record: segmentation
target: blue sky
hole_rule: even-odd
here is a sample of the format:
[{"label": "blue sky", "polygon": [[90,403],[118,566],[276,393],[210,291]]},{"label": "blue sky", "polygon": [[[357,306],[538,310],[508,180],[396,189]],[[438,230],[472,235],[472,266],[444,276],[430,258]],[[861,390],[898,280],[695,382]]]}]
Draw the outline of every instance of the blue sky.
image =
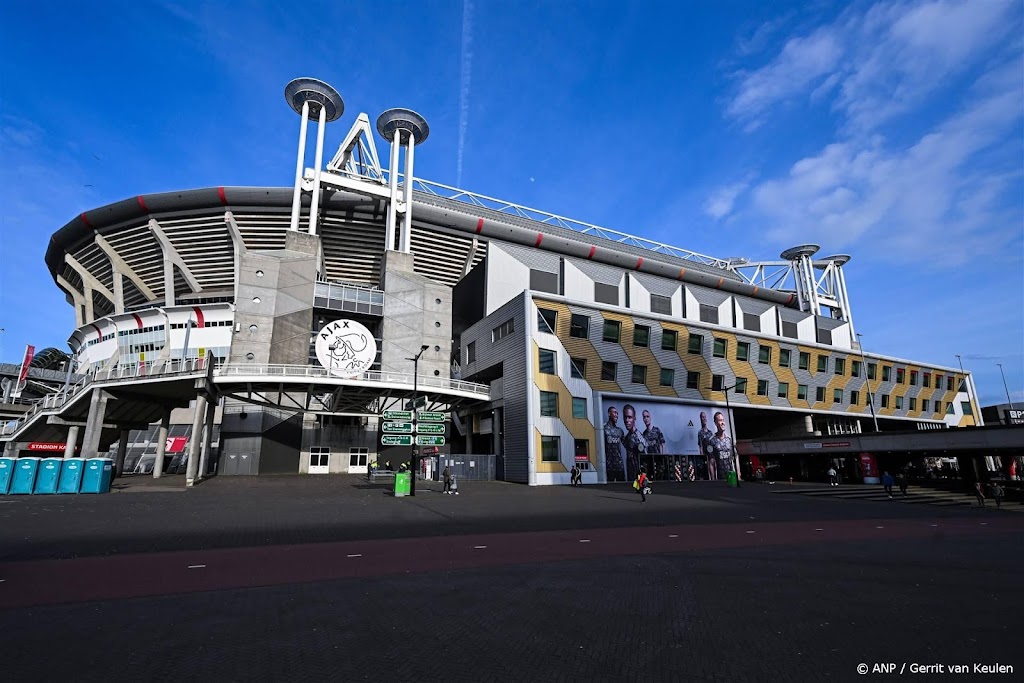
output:
[{"label": "blue sky", "polygon": [[794,244],[818,243],[825,253],[851,253],[846,272],[855,325],[869,351],[955,367],[960,353],[986,405],[1007,400],[997,364],[1002,362],[1013,400],[1024,401],[1024,7],[1019,0],[851,3],[805,2],[447,2],[218,2],[0,3],[0,360],[17,363],[26,343],[64,348],[75,318],[42,261],[48,237],[80,212],[143,193],[223,185],[291,185],[299,121],[283,100],[283,87],[294,76],[313,76],[333,84],[346,100],[346,116],[328,127],[324,156],[329,158],[359,111],[375,116],[395,105],[415,109],[431,124],[431,138],[417,150],[415,175],[711,255],[768,260]]}]

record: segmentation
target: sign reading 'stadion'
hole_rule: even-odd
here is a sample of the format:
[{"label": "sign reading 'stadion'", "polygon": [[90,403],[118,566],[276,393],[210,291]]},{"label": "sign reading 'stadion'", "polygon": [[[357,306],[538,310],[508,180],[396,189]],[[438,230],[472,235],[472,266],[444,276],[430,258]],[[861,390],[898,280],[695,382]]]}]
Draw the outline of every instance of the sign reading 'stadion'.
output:
[{"label": "sign reading 'stadion'", "polygon": [[352,320],[340,319],[326,324],[317,334],[315,344],[315,352],[320,363],[333,375],[345,378],[357,377],[368,370],[375,361],[377,350],[377,344],[370,331],[360,323]]}]

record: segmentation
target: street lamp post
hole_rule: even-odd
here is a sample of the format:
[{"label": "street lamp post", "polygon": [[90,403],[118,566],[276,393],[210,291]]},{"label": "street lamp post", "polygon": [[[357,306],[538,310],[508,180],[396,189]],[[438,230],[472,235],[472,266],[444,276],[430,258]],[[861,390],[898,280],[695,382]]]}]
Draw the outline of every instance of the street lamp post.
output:
[{"label": "street lamp post", "polygon": [[181,358],[181,369],[184,370],[187,357],[188,346],[190,333],[193,323],[191,316],[190,315],[186,322],[185,327],[186,330],[184,340]]},{"label": "street lamp post", "polygon": [[430,347],[427,345],[422,345],[418,353],[413,358],[407,358],[407,360],[412,360],[414,364],[414,388],[412,400],[412,422],[413,440],[410,466],[411,472],[410,496],[416,496],[416,479],[418,450],[417,441],[417,410],[418,388],[418,362],[423,353]]},{"label": "street lamp post", "polygon": [[859,348],[862,360],[863,366],[862,370],[864,374],[864,385],[867,395],[868,403],[872,418],[875,432],[879,431],[877,419],[873,405],[873,400],[872,391],[869,383],[868,366],[864,353],[863,348],[862,333],[857,333]]},{"label": "street lamp post", "polygon": [[[1014,410],[1014,405],[1010,396],[1007,383],[1005,377],[1002,364],[1000,363],[995,364],[999,367],[1006,394],[1008,401],[1009,406],[1009,410]],[[1009,416],[1007,416],[1007,424],[1010,424]]]},{"label": "street lamp post", "polygon": [[[966,372],[965,372],[960,354],[956,354],[961,371],[960,386],[957,387],[958,394],[962,390],[966,393],[968,393],[968,403],[972,408],[972,412],[974,409],[974,403],[973,398],[969,389],[969,386],[966,380]],[[980,420],[980,415],[976,420],[976,425],[979,418]],[[979,410],[976,414],[981,414]]]}]

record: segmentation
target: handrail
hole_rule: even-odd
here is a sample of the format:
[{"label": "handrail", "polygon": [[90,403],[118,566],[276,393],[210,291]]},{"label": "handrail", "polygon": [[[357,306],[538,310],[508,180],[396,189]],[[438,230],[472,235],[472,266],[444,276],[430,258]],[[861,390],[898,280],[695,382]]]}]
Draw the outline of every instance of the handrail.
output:
[{"label": "handrail", "polygon": [[[214,376],[226,378],[231,377],[297,377],[336,380],[347,379],[364,382],[406,384],[412,386],[414,382],[413,373],[397,372],[369,371],[352,378],[342,378],[330,373],[327,368],[308,365],[290,365],[282,364],[260,365],[237,365],[225,364],[214,369]],[[416,381],[417,386],[425,388],[434,388],[469,392],[489,395],[490,389],[489,385],[447,378],[420,375]]]}]

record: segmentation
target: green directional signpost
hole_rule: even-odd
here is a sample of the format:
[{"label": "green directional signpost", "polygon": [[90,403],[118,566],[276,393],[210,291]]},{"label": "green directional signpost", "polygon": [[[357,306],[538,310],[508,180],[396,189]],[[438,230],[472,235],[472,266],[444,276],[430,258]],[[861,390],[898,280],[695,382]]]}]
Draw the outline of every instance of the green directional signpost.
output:
[{"label": "green directional signpost", "polygon": [[418,423],[416,429],[416,434],[444,434],[446,429],[445,424],[431,423]]},{"label": "green directional signpost", "polygon": [[423,435],[418,435],[416,438],[416,444],[422,446],[438,446],[445,445],[445,439],[443,436]]},{"label": "green directional signpost", "polygon": [[413,416],[411,410],[385,410],[382,416],[384,420],[411,421]]},{"label": "green directional signpost", "polygon": [[381,444],[384,446],[412,446],[413,437],[410,435],[390,435],[386,434],[381,436]]},{"label": "green directional signpost", "polygon": [[447,414],[439,412],[419,411],[417,415],[418,420],[424,422],[444,422]]}]

